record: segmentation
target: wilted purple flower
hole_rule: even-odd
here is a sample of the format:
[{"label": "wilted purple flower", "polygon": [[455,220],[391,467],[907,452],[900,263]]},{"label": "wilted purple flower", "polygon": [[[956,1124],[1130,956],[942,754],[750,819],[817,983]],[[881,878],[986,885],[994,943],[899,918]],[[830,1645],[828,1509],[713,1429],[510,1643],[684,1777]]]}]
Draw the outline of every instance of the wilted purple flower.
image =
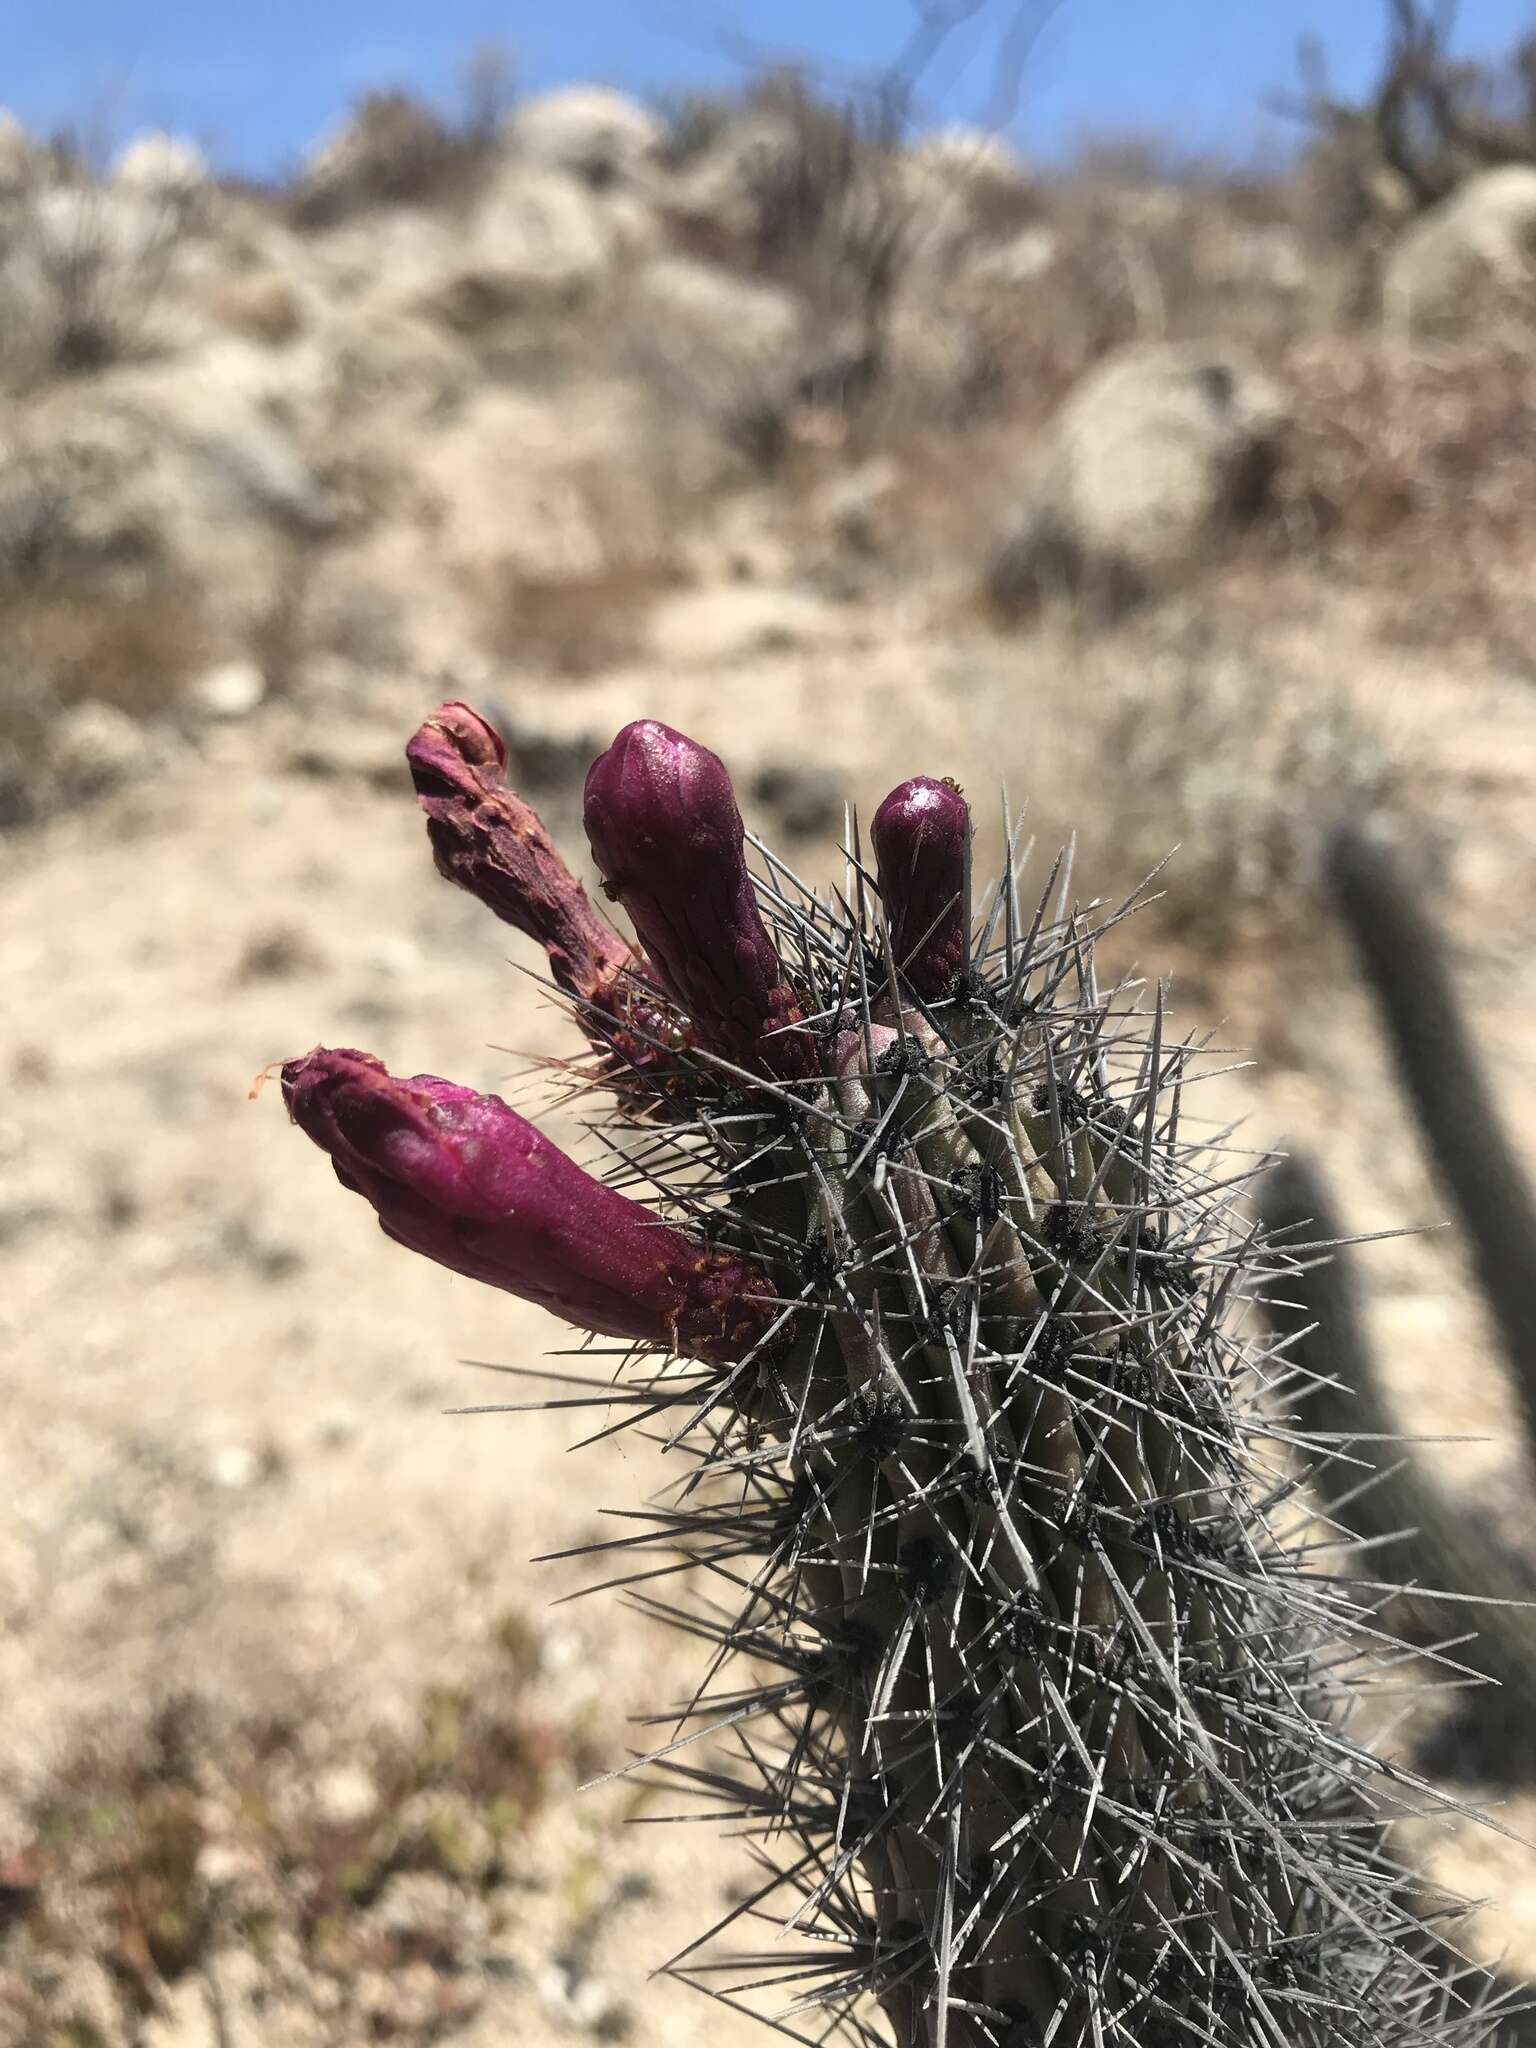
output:
[{"label": "wilted purple flower", "polygon": [[406,753],[440,874],[483,901],[497,916],[544,946],[558,985],[584,1002],[610,1009],[615,987],[633,959],[633,949],[593,906],[581,884],[562,859],[537,813],[506,784],[506,749],[497,731],[468,705],[449,700],[426,719],[407,746]]},{"label": "wilted purple flower", "polygon": [[664,990],[693,1021],[703,1042],[727,1057],[787,1079],[803,1078],[816,1068],[816,1044],[808,1032],[791,1028],[803,1014],[762,920],[744,854],[744,829],[727,771],[715,753],[658,721],[644,720],[627,725],[587,773],[583,813],[592,852],[611,895],[624,904]]},{"label": "wilted purple flower", "polygon": [[919,776],[902,783],[887,796],[875,814],[870,832],[877,860],[878,883],[887,918],[895,962],[918,997],[926,1001],[949,996],[967,962],[969,946],[969,864],[971,824],[968,804],[956,782]]},{"label": "wilted purple flower", "polygon": [[589,1175],[502,1100],[431,1076],[394,1077],[372,1055],[352,1050],[319,1048],[282,1066],[283,1093],[293,1120],[330,1156],[342,1184],[370,1200],[387,1235],[456,1272],[533,1301],[583,1329],[719,1362],[737,1362],[760,1341],[779,1315],[760,1270],[733,1252],[701,1246],[642,1206]]}]

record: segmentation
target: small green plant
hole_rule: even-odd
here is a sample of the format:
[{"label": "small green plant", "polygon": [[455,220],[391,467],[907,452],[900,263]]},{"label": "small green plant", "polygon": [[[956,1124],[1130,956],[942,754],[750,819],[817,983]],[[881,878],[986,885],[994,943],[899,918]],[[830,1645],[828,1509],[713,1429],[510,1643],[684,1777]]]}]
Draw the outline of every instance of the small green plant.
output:
[{"label": "small green plant", "polygon": [[969,807],[954,783],[916,776],[852,831],[841,886],[817,896],[764,847],[754,876],[728,774],[714,753],[654,720],[627,726],[587,775],[584,822],[606,893],[633,921],[634,944],[595,910],[529,807],[506,786],[501,741],[467,706],[445,704],[407,749],[441,871],[541,945],[590,1047],[575,1069],[608,1104],[609,1177],[592,1177],[499,1099],[427,1075],[400,1080],[365,1052],[317,1049],[282,1068],[288,1110],[395,1239],[459,1272],[542,1304],[593,1336],[585,1368],[561,1367],[552,1399],[660,1438],[680,1460],[675,1485],[593,1550],[634,1603],[699,1640],[701,1679],[633,1769],[757,1838],[762,1880],[671,1966],[733,2004],[779,1994],[778,2024],[791,2040],[895,2038],[902,2048],[1434,2043],[1490,2029],[1489,1984],[1440,1945],[1441,1916],[1393,1860],[1391,1818],[1432,1791],[1373,1759],[1348,1724],[1369,1661],[1376,1591],[1307,1570],[1283,1532],[1295,1480],[1278,1455],[1266,1386],[1287,1370],[1238,1332],[1234,1307],[1270,1263],[1235,1207],[1250,1164],[1190,1135],[1191,1048],[1128,987],[1098,987],[1093,943],[1120,913],[1074,909],[1060,866],[1032,904],[1013,866],[973,900]]}]

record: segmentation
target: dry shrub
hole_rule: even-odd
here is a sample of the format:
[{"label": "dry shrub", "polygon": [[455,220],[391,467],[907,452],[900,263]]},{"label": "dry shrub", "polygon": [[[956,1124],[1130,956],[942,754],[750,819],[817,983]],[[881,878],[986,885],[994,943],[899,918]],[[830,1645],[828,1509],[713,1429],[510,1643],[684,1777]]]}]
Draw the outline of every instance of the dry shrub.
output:
[{"label": "dry shrub", "polygon": [[273,268],[228,281],[215,295],[211,308],[214,319],[232,332],[271,349],[283,348],[304,330],[303,301],[291,281]]},{"label": "dry shrub", "polygon": [[455,126],[410,92],[396,90],[367,93],[357,102],[331,150],[288,196],[288,218],[299,229],[324,228],[374,207],[404,204],[456,205],[469,202],[478,193],[495,152],[496,135],[472,105],[464,122]]},{"label": "dry shrub", "polygon": [[[1314,326],[1316,277],[1309,252],[1288,219],[1283,190],[1265,199],[1251,186],[1110,187],[1062,182],[1042,196],[1038,226],[1050,239],[1051,255],[1036,277],[1017,283],[981,264],[959,273],[942,309],[942,319],[964,339],[948,410],[958,425],[983,417],[1022,430],[1046,421],[1076,382],[1106,354],[1131,342],[1202,341],[1216,337],[1246,349],[1269,365]],[[902,400],[898,392],[891,407],[898,420]]]},{"label": "dry shrub", "polygon": [[479,578],[481,630],[492,652],[521,668],[539,670],[570,679],[582,679],[633,657],[642,646],[645,623],[656,602],[680,580],[677,564],[669,555],[641,554],[566,573],[556,569],[543,572],[512,565]]},{"label": "dry shrub", "polygon": [[706,509],[707,495],[689,488],[667,434],[665,407],[636,405],[631,443],[624,466],[596,456],[575,462],[560,476],[558,489],[536,499],[541,549],[479,564],[465,572],[466,591],[486,647],[519,669],[579,680],[631,658],[641,649],[647,619],[658,600],[685,580],[682,547],[688,528]]},{"label": "dry shrub", "polygon": [[188,206],[172,195],[127,194],[84,180],[58,184],[41,175],[15,205],[0,246],[0,385],[19,392],[56,378],[92,375],[143,351],[148,322],[191,217]]},{"label": "dry shrub", "polygon": [[115,587],[89,577],[58,573],[0,596],[0,828],[31,824],[60,808],[104,794],[122,773],[122,760],[101,750],[103,719],[112,727],[115,749],[130,741],[135,754],[142,744],[133,728],[168,712],[208,657],[209,644],[200,592],[161,573]]},{"label": "dry shrub", "polygon": [[[0,1970],[10,2013],[45,2030],[8,2038],[93,2042],[106,2018],[93,2004],[75,2009],[84,1963],[105,1964],[115,2039],[138,2040],[144,2019],[162,2008],[166,1987],[195,1974],[211,1981],[220,1950],[241,1950],[259,1976],[258,2010],[325,2006],[348,2039],[438,2040],[472,2017],[495,1916],[488,1903],[522,1868],[521,1840],[543,1801],[551,1768],[595,1761],[579,1730],[555,1729],[532,1708],[529,1630],[520,1623],[486,1654],[474,1684],[428,1690],[409,1719],[337,1729],[318,1712],[313,1722],[233,1721],[185,1698],[159,1709],[142,1728],[81,1742],[31,1809],[27,1837],[0,1847]],[[414,1967],[425,1981],[378,2009],[379,1987]]]},{"label": "dry shrub", "polygon": [[1492,284],[1466,300],[1460,339],[1411,347],[1339,335],[1293,353],[1290,372],[1295,414],[1285,536],[1363,581],[1387,584],[1425,628],[1448,601],[1455,626],[1498,604],[1522,568],[1536,496],[1536,350],[1532,350],[1529,302]]},{"label": "dry shrub", "polygon": [[117,586],[63,572],[0,599],[0,734],[14,739],[16,706],[33,694],[62,709],[89,699],[144,719],[166,711],[209,654],[209,640],[197,590],[163,572],[130,579]]},{"label": "dry shrub", "polygon": [[1341,690],[1193,629],[1171,644],[1118,634],[1073,693],[1074,711],[1044,732],[1033,824],[1041,844],[1053,848],[1075,829],[1082,845],[1084,867],[1108,894],[1128,892],[1167,859],[1156,885],[1158,901],[1137,918],[1136,943],[1151,926],[1193,957],[1217,960],[1247,950],[1310,945],[1317,920],[1319,862],[1330,827],[1344,818],[1358,820],[1390,801],[1400,777],[1384,736],[1372,730]]},{"label": "dry shrub", "polygon": [[1536,350],[1531,346],[1530,299],[1490,280],[1461,303],[1458,333],[1411,347],[1338,317],[1347,268],[1296,224],[1294,185],[1091,186],[1064,184],[1045,196],[1041,220],[1055,247],[1039,278],[1011,285],[986,270],[962,271],[912,347],[898,354],[850,452],[886,451],[900,462],[904,560],[944,563],[980,546],[1040,435],[1074,385],[1108,353],[1126,342],[1217,338],[1245,349],[1287,396],[1289,415],[1263,518],[1241,535],[1216,536],[1201,563],[1204,576],[1240,555],[1301,560],[1381,593],[1383,631],[1444,641],[1459,633],[1508,653],[1528,642],[1533,621],[1523,587],[1531,509],[1536,503]]},{"label": "dry shrub", "polygon": [[888,322],[900,282],[912,259],[920,226],[901,157],[902,109],[876,93],[866,102],[825,95],[800,71],[788,67],[761,77],[742,95],[695,96],[675,110],[670,142],[673,167],[682,167],[756,122],[775,141],[742,162],[741,219],[734,226],[712,211],[695,218],[680,210],[669,221],[678,246],[788,290],[803,308],[808,342],[802,361],[787,367],[781,386],[785,400],[854,415],[877,389],[884,372]]}]

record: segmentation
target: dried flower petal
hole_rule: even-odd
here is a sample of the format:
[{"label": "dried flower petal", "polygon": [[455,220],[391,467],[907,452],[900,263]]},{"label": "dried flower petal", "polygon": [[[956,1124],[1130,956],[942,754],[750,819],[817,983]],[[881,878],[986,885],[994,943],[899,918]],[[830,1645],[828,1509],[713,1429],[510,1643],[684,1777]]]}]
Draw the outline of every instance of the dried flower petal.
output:
[{"label": "dried flower petal", "polygon": [[426,719],[405,749],[439,872],[487,905],[499,918],[538,941],[546,950],[556,982],[581,1001],[612,1009],[614,989],[633,959],[633,949],[598,912],[558,852],[537,813],[506,784],[506,747],[493,727],[467,705],[450,700]]},{"label": "dried flower petal", "polygon": [[778,1315],[762,1272],[733,1252],[701,1246],[639,1204],[593,1178],[500,1099],[431,1076],[393,1077],[371,1054],[321,1048],[282,1067],[283,1090],[292,1118],[331,1157],[341,1183],[371,1201],[388,1236],[455,1271],[537,1303],[583,1329],[720,1362],[737,1361],[759,1343]]},{"label": "dried flower petal", "polygon": [[703,1042],[727,1057],[791,1080],[816,1070],[816,1046],[809,1032],[791,1029],[802,1013],[759,912],[744,854],[744,829],[727,771],[717,755],[657,720],[630,723],[587,773],[583,813],[591,848],[611,894],[624,904],[664,989],[693,1021]]},{"label": "dried flower petal", "polygon": [[899,785],[883,800],[870,830],[877,862],[879,888],[887,916],[895,962],[916,995],[926,1001],[950,995],[967,962],[969,946],[969,867],[971,824],[969,807],[958,785],[951,780],[917,776]]}]

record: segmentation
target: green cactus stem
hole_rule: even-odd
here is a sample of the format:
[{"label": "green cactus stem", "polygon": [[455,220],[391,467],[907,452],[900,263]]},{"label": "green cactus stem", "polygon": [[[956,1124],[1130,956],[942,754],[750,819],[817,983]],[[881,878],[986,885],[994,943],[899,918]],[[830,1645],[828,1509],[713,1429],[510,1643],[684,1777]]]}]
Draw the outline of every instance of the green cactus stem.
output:
[{"label": "green cactus stem", "polygon": [[[545,1299],[610,1342],[595,1348],[590,1399],[670,1444],[678,1481],[600,1552],[605,1580],[700,1643],[701,1678],[635,1769],[756,1838],[762,1882],[670,1965],[676,1975],[768,2017],[792,2041],[887,2040],[915,2048],[1393,2048],[1486,2036],[1496,2017],[1486,1981],[1436,1947],[1441,1920],[1393,1860],[1391,1821],[1431,1788],[1376,1762],[1350,1731],[1380,1597],[1292,1553],[1281,1515],[1296,1486],[1268,1390],[1296,1370],[1241,1331],[1241,1296],[1270,1267],[1239,1202],[1253,1162],[1196,1132],[1193,1050],[1129,987],[1099,988],[1094,940],[1118,913],[1023,897],[1014,867],[972,899],[969,826],[955,786],[922,777],[882,811],[877,877],[852,844],[838,888],[817,896],[774,857],[753,874],[729,777],[710,750],[652,720],[624,731],[588,776],[586,819],[599,870],[637,928],[634,960],[583,924],[583,944],[645,990],[655,1023],[641,1032],[622,985],[604,993],[624,1021],[595,1073],[626,1199],[607,1262],[605,1210],[563,1171],[553,1279],[519,1250],[520,1216],[553,1231],[511,1112],[468,1105],[444,1083],[378,1083],[350,1112],[341,1155],[322,1113],[305,1124],[390,1227],[404,1198],[418,1249],[478,1278]],[[611,1297],[646,1255],[648,1210],[659,1261],[628,1324]],[[507,860],[493,879],[497,915],[541,929],[506,900]],[[675,1353],[643,1337],[663,1310],[680,1332]],[[461,1127],[495,1156],[445,1159]],[[474,889],[479,862],[456,841],[455,879]],[[585,1202],[593,1225],[579,1251],[566,1226]]]}]

